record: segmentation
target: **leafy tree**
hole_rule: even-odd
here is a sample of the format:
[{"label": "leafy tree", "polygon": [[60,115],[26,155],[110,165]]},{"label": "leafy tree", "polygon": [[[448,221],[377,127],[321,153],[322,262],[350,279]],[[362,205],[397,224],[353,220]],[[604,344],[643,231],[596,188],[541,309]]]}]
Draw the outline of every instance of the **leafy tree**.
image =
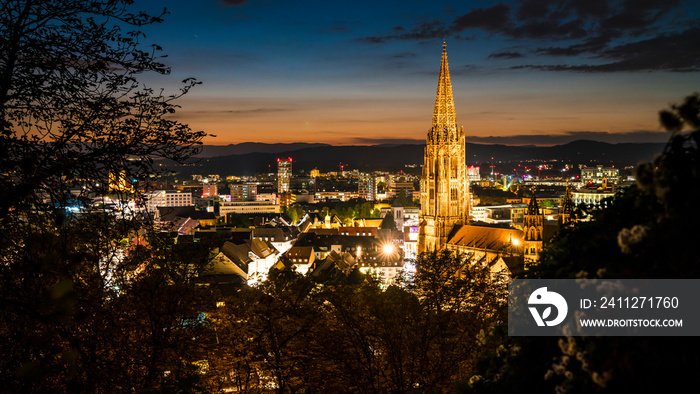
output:
[{"label": "leafy tree", "polygon": [[422,255],[418,262],[420,267],[415,282],[405,283],[405,287],[392,286],[383,292],[370,276],[357,285],[341,280],[318,283],[291,270],[272,270],[268,281],[257,288],[245,289],[226,299],[226,306],[208,315],[216,332],[217,342],[211,344],[210,368],[212,372],[206,376],[208,386],[250,392],[274,390],[281,392],[408,392],[417,390],[428,392],[452,391],[455,380],[469,375],[477,355],[488,347],[479,338],[481,332],[504,319],[505,281],[492,280],[488,267],[464,265],[464,256],[446,252]]},{"label": "leafy tree", "polygon": [[[700,192],[700,104],[698,93],[686,98],[684,102],[660,113],[661,124],[672,134],[661,155],[651,163],[641,163],[636,167],[637,184],[620,192],[601,209],[590,212],[593,220],[561,231],[543,250],[540,264],[523,276],[532,278],[700,278],[700,259],[690,246],[695,243],[700,210],[697,205]],[[700,355],[687,351],[700,345],[697,339],[690,337],[618,337],[508,338],[503,330],[494,330],[489,338],[502,346],[500,352],[493,352],[480,361],[478,376],[464,390],[479,392],[501,392],[517,387],[526,387],[534,391],[600,392],[680,390],[694,382],[694,372],[700,364]]]},{"label": "leafy tree", "polygon": [[354,212],[355,217],[362,218],[370,218],[372,214],[373,205],[372,204],[368,202],[363,202],[365,203],[359,203],[355,205]]},{"label": "leafy tree", "polygon": [[290,218],[292,222],[292,223],[296,223],[300,218],[302,218],[305,213],[302,207],[298,205],[293,205],[285,208],[285,212]]},{"label": "leafy tree", "polygon": [[252,224],[249,218],[240,214],[234,213],[226,213],[226,223],[238,228],[249,228]]},{"label": "leafy tree", "polygon": [[139,42],[145,36],[137,28],[162,21],[162,15],[152,16],[141,12],[135,13],[129,10],[130,0],[103,0],[35,1],[5,0],[1,2],[0,45],[0,142],[0,215],[6,216],[9,210],[41,206],[66,206],[71,200],[70,187],[81,187],[81,197],[87,197],[93,192],[104,194],[109,192],[110,177],[124,179],[130,184],[134,179],[141,181],[154,174],[153,161],[160,158],[182,160],[193,153],[193,144],[198,144],[206,134],[192,131],[186,126],[166,116],[176,111],[174,100],[189,90],[197,82],[188,79],[178,94],[167,96],[138,84],[137,76],[145,72],[168,73],[170,69],[158,60],[158,45],[145,48]]},{"label": "leafy tree", "polygon": [[[209,291],[195,286],[193,277],[209,260],[209,245],[174,244],[172,238],[153,237],[146,222],[124,205],[93,207],[92,198],[109,196],[117,201],[139,200],[139,190],[147,189],[150,177],[158,173],[153,161],[164,158],[181,161],[193,154],[205,133],[195,132],[170,117],[177,107],[174,101],[197,83],[188,79],[180,92],[169,96],[139,84],[138,75],[149,72],[168,74],[169,68],[159,61],[157,46],[143,47],[141,27],[162,21],[162,16],[131,11],[131,0],[69,0],[65,1],[1,0],[0,8],[0,247],[4,252],[0,260],[0,387],[11,392],[91,392],[154,391],[177,387],[200,390],[191,362],[199,359],[197,338],[203,330],[197,322],[199,313],[207,308]],[[80,214],[70,214],[70,209],[81,209]]]},{"label": "leafy tree", "polygon": [[388,212],[385,216],[380,225],[381,230],[382,229],[397,230],[397,227],[395,222],[394,217],[392,212]]}]

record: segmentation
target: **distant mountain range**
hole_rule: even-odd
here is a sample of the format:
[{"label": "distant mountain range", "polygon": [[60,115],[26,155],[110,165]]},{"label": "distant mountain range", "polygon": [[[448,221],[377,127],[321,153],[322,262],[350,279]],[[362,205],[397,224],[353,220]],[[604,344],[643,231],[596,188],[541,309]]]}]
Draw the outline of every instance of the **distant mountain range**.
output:
[{"label": "distant mountain range", "polygon": [[196,156],[201,157],[212,157],[238,155],[252,153],[270,153],[291,152],[306,148],[329,146],[328,144],[316,143],[300,143],[272,144],[249,142],[236,144],[231,144],[223,146],[219,145],[203,145],[201,153]]},{"label": "distant mountain range", "polygon": [[[423,158],[425,145],[336,146],[325,144],[294,143],[290,144],[244,143],[235,145],[221,146],[205,145],[195,165],[177,168],[181,173],[251,174],[276,170],[276,158],[291,157],[295,174],[302,170],[306,172],[317,167],[321,172],[337,170],[341,164],[351,169],[396,171],[403,170],[407,172],[419,173]],[[604,164],[614,164],[618,166],[634,165],[640,161],[649,161],[663,150],[664,144],[656,143],[622,143],[614,144],[585,140],[579,140],[565,144],[548,147],[528,146],[511,146],[495,144],[479,144],[467,143],[467,165],[480,165],[487,162],[520,162],[528,160],[558,160],[573,164],[584,164],[589,165],[593,162]]]}]

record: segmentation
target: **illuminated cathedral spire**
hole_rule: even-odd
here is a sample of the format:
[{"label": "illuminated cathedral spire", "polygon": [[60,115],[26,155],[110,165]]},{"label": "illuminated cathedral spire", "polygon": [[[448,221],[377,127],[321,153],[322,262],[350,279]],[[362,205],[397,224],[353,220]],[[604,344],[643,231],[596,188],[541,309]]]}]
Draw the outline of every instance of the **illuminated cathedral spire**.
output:
[{"label": "illuminated cathedral spire", "polygon": [[440,72],[438,83],[431,133],[428,138],[434,143],[441,141],[446,141],[446,137],[457,137],[457,131],[455,109],[446,50],[446,43],[443,42],[443,48]]},{"label": "illuminated cathedral spire", "polygon": [[466,224],[468,217],[468,189],[464,133],[463,128],[457,128],[455,109],[445,43],[443,43],[441,66],[438,82],[432,126],[428,133],[425,151],[420,200],[421,201],[420,226],[417,249],[419,253],[432,250],[439,250],[445,247],[448,237],[454,226]]}]

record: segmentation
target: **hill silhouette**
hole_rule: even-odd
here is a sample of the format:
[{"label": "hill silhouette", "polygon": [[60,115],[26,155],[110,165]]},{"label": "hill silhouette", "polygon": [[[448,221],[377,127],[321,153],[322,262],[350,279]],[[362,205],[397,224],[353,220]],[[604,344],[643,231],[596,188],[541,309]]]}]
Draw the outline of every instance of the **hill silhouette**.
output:
[{"label": "hill silhouette", "polygon": [[[250,175],[263,172],[275,172],[276,161],[277,157],[293,157],[294,173],[307,172],[317,167],[321,172],[339,170],[341,164],[351,169],[370,170],[399,171],[418,173],[423,162],[424,145],[335,146],[324,144],[308,144],[304,143],[282,144],[245,143],[236,145],[220,146],[205,146],[196,164],[176,169],[182,173],[209,173]],[[615,144],[586,140],[578,140],[565,144],[547,147],[531,146],[512,146],[496,144],[479,144],[467,143],[467,165],[481,165],[488,162],[520,162],[528,160],[559,160],[576,165],[593,163],[612,164],[619,166],[633,165],[643,160],[649,161],[664,148],[664,143],[621,143]]]}]

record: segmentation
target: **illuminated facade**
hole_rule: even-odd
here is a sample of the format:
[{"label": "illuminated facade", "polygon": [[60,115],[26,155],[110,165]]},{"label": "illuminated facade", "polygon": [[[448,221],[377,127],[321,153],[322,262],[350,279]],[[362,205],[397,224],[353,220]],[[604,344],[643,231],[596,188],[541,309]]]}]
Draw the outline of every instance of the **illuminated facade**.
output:
[{"label": "illuminated facade", "polygon": [[360,197],[368,201],[373,201],[377,200],[377,182],[375,177],[371,174],[363,174],[358,183],[358,193]]},{"label": "illuminated facade", "polygon": [[619,169],[612,167],[604,167],[601,165],[599,165],[594,168],[585,168],[581,169],[581,179],[584,183],[588,183],[601,184],[603,181],[603,179],[607,179],[611,183],[617,184],[619,180]]},{"label": "illuminated facade", "polygon": [[290,157],[286,159],[277,158],[278,166],[278,194],[286,193],[290,191],[290,184],[292,173],[292,158]]},{"label": "illuminated facade", "polygon": [[419,218],[420,226],[417,249],[418,253],[443,249],[454,226],[466,224],[469,216],[469,195],[466,166],[465,135],[462,127],[457,128],[456,117],[445,44],[444,42],[432,126],[428,133],[420,191],[421,212]]},{"label": "illuminated facade", "polygon": [[539,255],[543,247],[544,235],[544,216],[540,211],[534,191],[533,193],[528,206],[527,213],[524,217],[523,227],[525,264],[530,264],[539,261]]},{"label": "illuminated facade", "polygon": [[478,182],[481,180],[480,173],[480,167],[473,166],[469,166],[468,169],[468,180],[471,182]]},{"label": "illuminated facade", "polygon": [[143,194],[147,211],[151,213],[155,213],[159,207],[174,207],[191,206],[193,205],[192,194],[187,192],[183,192],[179,190],[159,190]]},{"label": "illuminated facade", "polygon": [[257,197],[257,184],[252,182],[245,182],[247,183],[235,184],[230,185],[230,192],[232,201],[256,201]]}]

